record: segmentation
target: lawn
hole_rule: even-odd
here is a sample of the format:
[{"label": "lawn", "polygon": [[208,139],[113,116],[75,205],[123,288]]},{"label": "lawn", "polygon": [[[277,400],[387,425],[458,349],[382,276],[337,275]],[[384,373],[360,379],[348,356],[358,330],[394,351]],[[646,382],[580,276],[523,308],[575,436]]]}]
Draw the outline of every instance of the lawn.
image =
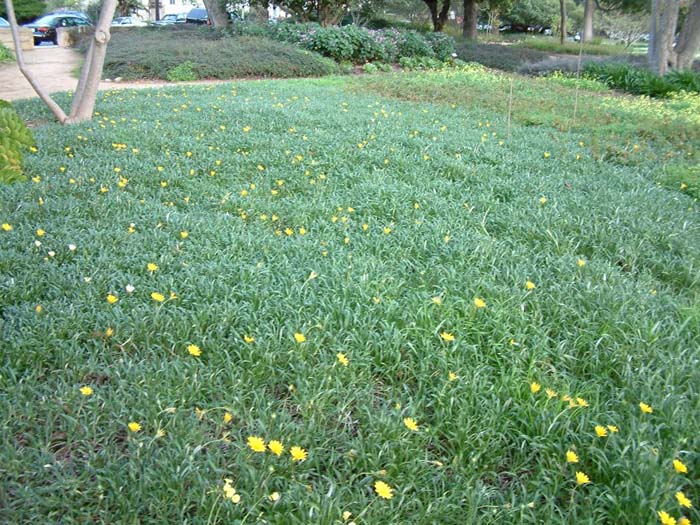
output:
[{"label": "lawn", "polygon": [[[254,82],[101,93],[94,121],[68,128],[49,123],[37,101],[15,105],[33,124],[39,150],[24,158],[30,182],[0,187],[0,425],[0,523],[269,523],[274,524],[659,523],[659,512],[700,522],[700,366],[700,219],[688,153],[697,142],[685,102],[654,102],[581,91],[581,112],[599,95],[606,126],[547,118],[531,123],[524,103],[515,107],[509,136],[506,112],[494,89],[506,92],[508,84],[484,74],[478,92],[473,71],[458,73],[417,73],[376,77]],[[542,115],[558,113],[557,100],[573,100],[574,88],[556,79],[515,91],[533,104],[540,89]],[[643,112],[660,121],[665,110],[677,116],[681,132],[641,133],[652,120],[630,123],[630,114]],[[449,96],[453,85],[465,89],[463,98]],[[673,185],[658,179],[669,168]]]}]

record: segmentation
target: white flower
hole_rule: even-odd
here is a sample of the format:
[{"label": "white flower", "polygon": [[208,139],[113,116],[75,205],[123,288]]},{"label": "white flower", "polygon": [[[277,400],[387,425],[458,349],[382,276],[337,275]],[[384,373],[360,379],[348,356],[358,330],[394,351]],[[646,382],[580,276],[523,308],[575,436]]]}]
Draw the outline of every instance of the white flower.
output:
[{"label": "white flower", "polygon": [[35,240],[34,243],[37,248],[41,246],[42,244],[39,240]]},{"label": "white flower", "polygon": [[77,247],[76,246],[75,244],[69,244],[68,247],[70,251],[75,251]]},{"label": "white flower", "polygon": [[127,293],[131,294],[132,293],[134,292],[135,288],[133,285],[129,284],[127,284],[125,288]]},{"label": "white flower", "polygon": [[48,251],[48,253],[49,257],[53,257],[57,254],[52,250]]}]

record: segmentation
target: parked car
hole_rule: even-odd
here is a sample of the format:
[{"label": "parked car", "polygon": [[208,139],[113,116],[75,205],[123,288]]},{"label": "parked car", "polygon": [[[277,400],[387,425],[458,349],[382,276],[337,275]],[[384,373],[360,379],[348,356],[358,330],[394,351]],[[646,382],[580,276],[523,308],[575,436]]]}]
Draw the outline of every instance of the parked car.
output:
[{"label": "parked car", "polygon": [[91,26],[92,24],[84,17],[71,14],[51,14],[42,17],[29,24],[22,26],[33,30],[34,44],[39,45],[43,42],[51,42],[57,45],[57,27],[70,27]]},{"label": "parked car", "polygon": [[0,28],[9,28],[10,26],[9,22],[3,18],[1,16],[0,19]]},{"label": "parked car", "polygon": [[152,23],[155,25],[161,26],[178,24],[186,22],[187,13],[182,13],[178,14],[166,14],[159,20]]},{"label": "parked car", "polygon": [[186,22],[191,23],[203,25],[203,24],[210,25],[210,23],[207,10],[202,8],[195,8],[190,10],[186,17]]},{"label": "parked car", "polygon": [[111,26],[132,26],[130,27],[139,26],[145,26],[146,23],[134,17],[130,16],[124,16],[122,17],[117,17],[112,21]]}]

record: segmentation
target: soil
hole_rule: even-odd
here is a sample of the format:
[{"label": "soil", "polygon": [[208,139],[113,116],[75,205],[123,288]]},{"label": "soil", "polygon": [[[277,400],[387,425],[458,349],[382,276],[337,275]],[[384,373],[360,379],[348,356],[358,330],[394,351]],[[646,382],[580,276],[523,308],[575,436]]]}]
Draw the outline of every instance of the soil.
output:
[{"label": "soil", "polygon": [[[24,53],[24,59],[28,69],[33,73],[41,86],[49,93],[74,90],[77,86],[79,69],[82,63],[82,56],[72,49],[44,44]],[[9,100],[16,100],[37,97],[36,93],[18,68],[17,63],[12,63],[0,65],[0,99]],[[113,82],[102,81],[99,86],[99,90],[126,89],[157,87],[171,84],[163,81]],[[178,84],[185,84],[212,83],[212,81],[191,82]]]}]

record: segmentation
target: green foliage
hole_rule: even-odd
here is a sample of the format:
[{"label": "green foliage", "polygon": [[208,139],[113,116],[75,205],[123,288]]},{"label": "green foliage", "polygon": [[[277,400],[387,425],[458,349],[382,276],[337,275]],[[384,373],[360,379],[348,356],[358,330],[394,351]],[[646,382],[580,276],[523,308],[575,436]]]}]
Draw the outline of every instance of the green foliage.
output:
[{"label": "green foliage", "polygon": [[367,74],[371,74],[375,73],[379,71],[379,69],[375,64],[371,63],[368,63],[363,66],[363,72]]},{"label": "green foliage", "polygon": [[662,77],[646,69],[622,63],[586,63],[584,69],[586,75],[606,83],[609,87],[634,94],[646,95],[652,97],[665,97],[672,93],[683,91],[690,92],[700,92],[700,73],[691,71],[673,71]]},{"label": "green foliage", "polygon": [[[100,92],[98,120],[67,128],[49,124],[35,130],[40,152],[25,159],[27,172],[41,176],[36,183],[0,187],[0,265],[2,348],[0,352],[0,524],[177,524],[366,525],[655,524],[659,509],[697,521],[700,457],[700,215],[691,195],[657,185],[654,177],[674,148],[661,148],[644,133],[627,143],[614,137],[613,125],[657,129],[660,121],[695,118],[690,109],[665,112],[671,100],[585,93],[576,127],[569,128],[574,91],[549,80],[514,77],[514,117],[507,133],[509,77],[470,64],[458,70]],[[248,436],[281,440],[287,450],[280,456],[250,450]],[[23,116],[49,114],[37,99],[20,104]],[[390,502],[377,498],[373,484],[381,480],[395,490]],[[681,489],[694,501],[691,509],[680,509],[674,494]],[[293,463],[290,447],[305,447],[308,459]],[[226,478],[241,497],[237,504],[223,490]],[[576,486],[575,471],[587,473],[592,483]],[[674,458],[688,465],[687,476],[673,470]],[[617,428],[597,438],[595,425]],[[567,464],[566,450],[575,451],[580,462]],[[415,418],[418,431],[409,431],[403,418]],[[192,343],[202,349],[199,358],[187,352]],[[640,401],[653,407],[653,414],[639,411]]]},{"label": "green foliage", "polygon": [[8,102],[0,100],[0,183],[11,183],[26,180],[26,176],[23,174],[22,165],[22,150],[32,147],[35,143],[31,132],[20,117]]},{"label": "green foliage", "polygon": [[193,81],[199,78],[195,69],[196,65],[191,61],[188,60],[176,66],[168,71],[166,75],[166,79],[172,82],[189,81]]},{"label": "green foliage", "polygon": [[[126,79],[159,79],[192,80],[193,76],[203,79],[227,79],[251,77],[292,77],[321,76],[335,73],[339,70],[334,63],[316,53],[299,49],[282,42],[277,42],[261,36],[236,36],[206,27],[176,27],[162,28],[131,28],[121,31],[113,31],[107,53],[103,77],[119,77]],[[88,40],[84,39],[80,46],[84,53],[87,48]]]},{"label": "green foliage", "polygon": [[[13,5],[18,24],[32,21],[46,11],[46,4],[40,0],[14,0]],[[4,1],[0,3],[0,16],[7,19],[7,13]]]},{"label": "green foliage", "polygon": [[0,64],[2,63],[11,62],[15,60],[14,55],[11,50],[1,43],[0,44]]}]

